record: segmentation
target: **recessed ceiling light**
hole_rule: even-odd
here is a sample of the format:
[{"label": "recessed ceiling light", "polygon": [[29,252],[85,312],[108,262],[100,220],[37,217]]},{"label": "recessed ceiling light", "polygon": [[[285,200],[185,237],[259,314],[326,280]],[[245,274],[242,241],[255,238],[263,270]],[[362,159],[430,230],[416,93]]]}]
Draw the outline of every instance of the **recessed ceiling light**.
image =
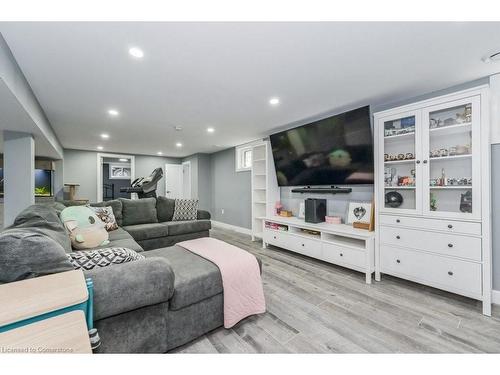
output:
[{"label": "recessed ceiling light", "polygon": [[207,130],[208,133],[212,133],[216,130],[212,127],[208,127]]},{"label": "recessed ceiling light", "polygon": [[495,62],[500,61],[500,52],[497,52],[490,55],[483,57],[482,60],[485,63]]},{"label": "recessed ceiling light", "polygon": [[137,58],[139,59],[144,57],[144,53],[140,48],[136,47],[133,47],[129,49],[129,53],[132,57]]},{"label": "recessed ceiling light", "polygon": [[280,99],[276,97],[274,97],[269,100],[269,104],[273,105],[274,106],[278,105],[280,103]]},{"label": "recessed ceiling light", "polygon": [[122,162],[128,162],[128,159],[124,158],[120,158],[119,161]]},{"label": "recessed ceiling light", "polygon": [[97,146],[98,151],[99,150],[103,150],[103,146]]},{"label": "recessed ceiling light", "polygon": [[177,142],[176,145],[176,147],[182,147],[183,146],[181,142]]},{"label": "recessed ceiling light", "polygon": [[102,139],[109,139],[109,134],[105,133],[103,133],[100,135]]},{"label": "recessed ceiling light", "polygon": [[158,155],[163,155],[163,152],[162,151],[158,151],[157,154]]},{"label": "recessed ceiling light", "polygon": [[109,115],[113,117],[115,117],[119,115],[119,114],[118,110],[114,109],[109,109],[108,112]]},{"label": "recessed ceiling light", "polygon": [[174,126],[174,130],[177,131],[182,131],[182,127],[180,126]]}]

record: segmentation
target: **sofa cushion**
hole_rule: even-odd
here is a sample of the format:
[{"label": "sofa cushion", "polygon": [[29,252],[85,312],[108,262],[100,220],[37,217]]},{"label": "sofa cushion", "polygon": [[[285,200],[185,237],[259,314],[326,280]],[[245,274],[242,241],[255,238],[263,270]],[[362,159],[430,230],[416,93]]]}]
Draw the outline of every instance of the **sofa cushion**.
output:
[{"label": "sofa cushion", "polygon": [[165,237],[169,235],[168,228],[169,230],[167,223],[152,223],[150,224],[143,224],[124,226],[123,229],[127,231],[136,241],[140,241],[148,239],[152,239],[156,238]]},{"label": "sofa cushion", "polygon": [[198,199],[175,199],[175,204],[174,213],[172,221],[197,220],[197,214],[199,202]]},{"label": "sofa cushion", "polygon": [[106,248],[73,252],[66,255],[75,269],[82,269],[89,270],[98,267],[105,267],[144,259],[144,256],[130,249],[119,247],[114,247],[110,248]]},{"label": "sofa cushion", "polygon": [[46,235],[38,231],[38,228],[10,228],[0,233],[0,282],[5,283],[61,272],[73,270],[72,263],[68,260],[66,251],[58,242]]},{"label": "sofa cushion", "polygon": [[114,200],[107,201],[95,203],[91,203],[90,206],[95,207],[111,207],[116,220],[118,226],[122,226],[122,220],[123,216],[122,213],[123,207],[122,203],[118,198]]},{"label": "sofa cushion", "polygon": [[67,253],[72,252],[71,242],[68,234],[56,210],[47,205],[41,204],[36,204],[28,207],[21,212],[16,218],[12,227],[19,228],[27,228],[31,229],[35,232],[45,235],[51,238],[61,245]]},{"label": "sofa cushion", "polygon": [[169,236],[179,235],[204,231],[211,229],[211,220],[189,220],[187,221],[174,221],[165,223],[168,227],[168,232]]},{"label": "sofa cushion", "polygon": [[133,225],[151,223],[157,223],[158,221],[156,207],[156,198],[146,198],[133,200],[129,199],[119,198],[122,203],[122,226],[126,226]]},{"label": "sofa cushion", "polygon": [[128,232],[123,229],[124,228],[119,227],[118,229],[109,233],[109,244],[99,246],[95,249],[111,247],[123,247],[131,249],[137,252],[143,252],[143,248],[138,244]]},{"label": "sofa cushion", "polygon": [[174,213],[175,205],[175,199],[171,199],[166,197],[160,196],[156,198],[156,207],[157,211],[158,221],[161,222],[171,221],[173,217]]},{"label": "sofa cushion", "polygon": [[174,286],[174,293],[170,301],[170,310],[177,310],[218,294],[223,290],[220,272],[217,266],[201,257],[190,252],[179,246],[175,245],[171,247],[158,249],[145,252],[146,258],[158,257],[166,259],[170,265],[175,275]]}]

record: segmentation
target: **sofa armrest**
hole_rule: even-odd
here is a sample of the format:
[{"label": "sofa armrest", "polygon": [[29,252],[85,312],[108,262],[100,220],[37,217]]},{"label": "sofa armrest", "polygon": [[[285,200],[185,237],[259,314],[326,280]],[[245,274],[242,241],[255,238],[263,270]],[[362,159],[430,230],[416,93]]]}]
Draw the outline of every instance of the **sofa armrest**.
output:
[{"label": "sofa armrest", "polygon": [[200,220],[209,220],[211,219],[211,215],[208,211],[202,210],[198,210],[197,213],[197,219]]},{"label": "sofa armrest", "polygon": [[157,257],[149,258],[106,267],[92,269],[84,272],[86,277],[91,277],[94,285],[94,321],[129,311],[167,301],[172,297],[174,290],[174,273],[167,260]]}]

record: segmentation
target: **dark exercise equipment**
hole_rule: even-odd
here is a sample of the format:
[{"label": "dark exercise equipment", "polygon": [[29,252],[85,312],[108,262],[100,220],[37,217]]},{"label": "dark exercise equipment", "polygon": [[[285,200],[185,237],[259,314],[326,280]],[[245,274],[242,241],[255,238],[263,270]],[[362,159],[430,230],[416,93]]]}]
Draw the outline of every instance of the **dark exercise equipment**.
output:
[{"label": "dark exercise equipment", "polygon": [[138,198],[142,198],[157,197],[156,193],[157,185],[158,181],[163,177],[163,173],[162,168],[157,168],[147,177],[143,177],[135,179],[132,183],[130,187],[121,187],[119,192],[130,193],[138,193]]}]

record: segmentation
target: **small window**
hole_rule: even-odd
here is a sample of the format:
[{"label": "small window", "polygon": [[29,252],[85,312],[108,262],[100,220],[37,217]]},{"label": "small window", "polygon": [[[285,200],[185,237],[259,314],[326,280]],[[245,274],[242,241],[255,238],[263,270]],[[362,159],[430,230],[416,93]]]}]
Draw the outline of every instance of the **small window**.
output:
[{"label": "small window", "polygon": [[248,171],[251,169],[252,165],[252,147],[250,146],[238,146],[240,147],[236,147],[236,170],[237,172],[244,171]]}]

